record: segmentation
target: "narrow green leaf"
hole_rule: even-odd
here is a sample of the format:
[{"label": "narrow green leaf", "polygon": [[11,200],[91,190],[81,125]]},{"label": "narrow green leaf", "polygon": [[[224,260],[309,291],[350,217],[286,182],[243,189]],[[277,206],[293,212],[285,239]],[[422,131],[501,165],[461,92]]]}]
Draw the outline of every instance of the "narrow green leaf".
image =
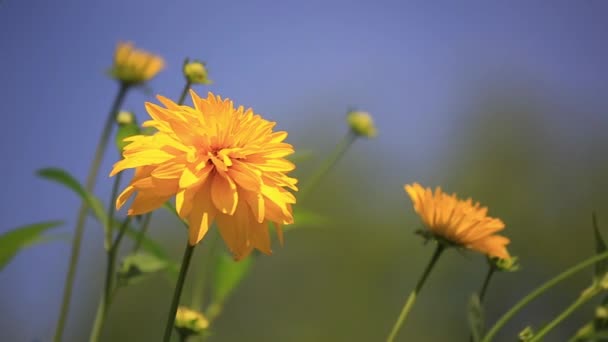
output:
[{"label": "narrow green leaf", "polygon": [[290,230],[294,228],[309,227],[319,227],[327,224],[327,219],[320,215],[311,211],[304,209],[298,208],[293,210],[294,220],[294,224],[284,226],[284,230]]},{"label": "narrow green leaf", "polygon": [[107,217],[102,202],[92,194],[85,190],[83,186],[70,174],[66,171],[58,168],[45,168],[37,171],[37,175],[48,180],[53,181],[66,187],[74,192],[88,204],[97,218],[102,224],[104,228],[107,226]]},{"label": "narrow green leaf", "polygon": [[[172,260],[161,245],[155,241],[144,235],[141,242],[141,249],[157,258],[157,259],[162,260],[166,263],[167,267],[166,268],[167,273],[172,280],[176,280],[179,272],[179,267],[178,263]],[[132,226],[128,225],[124,234],[134,240],[140,237],[139,236],[140,232],[133,228]],[[122,224],[117,220],[115,222],[115,226],[118,227]]]},{"label": "narrow green leaf", "polygon": [[[592,213],[592,220],[595,240],[596,250],[596,254],[600,254],[606,251],[607,247],[605,241],[604,241],[600,232],[598,223],[597,218],[595,213]],[[602,278],[608,269],[608,260],[603,260],[595,263],[595,278],[598,280],[602,279]]]},{"label": "narrow green leaf", "polygon": [[217,262],[215,266],[213,294],[213,302],[217,304],[219,303],[223,303],[230,295],[249,271],[253,263],[253,257],[248,257],[238,262],[233,260],[233,258],[225,253],[220,253],[217,259]]},{"label": "narrow green leaf", "polygon": [[0,270],[2,270],[7,263],[21,250],[35,244],[55,240],[51,238],[45,237],[41,234],[64,223],[61,221],[48,221],[19,227],[0,235]]},{"label": "narrow green leaf", "polygon": [[473,294],[470,299],[468,305],[468,315],[469,327],[471,332],[472,340],[475,342],[481,341],[480,340],[483,335],[484,325],[484,317],[483,310],[478,294]]},{"label": "narrow green leaf", "polygon": [[141,281],[153,274],[165,270],[168,266],[166,260],[159,258],[155,255],[144,252],[138,252],[138,253],[127,255],[123,260],[118,271],[118,281],[121,286],[127,286]]},{"label": "narrow green leaf", "polygon": [[287,159],[294,163],[299,163],[308,160],[312,158],[314,154],[312,150],[302,150],[300,149],[291,155],[287,157]]}]

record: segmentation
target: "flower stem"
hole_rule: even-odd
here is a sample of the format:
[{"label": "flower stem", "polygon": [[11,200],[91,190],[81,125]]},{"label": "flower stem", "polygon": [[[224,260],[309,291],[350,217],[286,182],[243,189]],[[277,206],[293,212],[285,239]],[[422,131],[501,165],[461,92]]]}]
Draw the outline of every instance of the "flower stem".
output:
[{"label": "flower stem", "polygon": [[358,136],[351,131],[349,131],[344,137],[336,146],[332,154],[319,168],[310,178],[308,182],[299,192],[299,198],[302,199],[308,195],[308,194],[331,169],[341,158],[356,139]]},{"label": "flower stem", "polygon": [[151,213],[147,213],[149,214],[144,215],[141,228],[138,233],[136,239],[135,243],[133,247],[133,253],[137,252],[141,246],[144,237],[148,230],[151,219]]},{"label": "flower stem", "polygon": [[500,318],[492,327],[481,341],[484,342],[490,342],[502,327],[516,314],[528,304],[549,289],[582,270],[600,261],[608,258],[608,252],[604,252],[584,260],[556,276],[543,284],[531,292],[519,301]]},{"label": "flower stem", "polygon": [[496,268],[494,265],[490,264],[485,278],[483,284],[479,293],[479,299],[480,303],[483,303],[484,298],[490,283],[491,279],[494,274],[496,270]]},{"label": "flower stem", "polygon": [[[62,341],[64,329],[68,314],[76,271],[88,208],[86,201],[83,200],[79,209],[71,251],[68,269],[66,276],[61,306],[53,340],[56,342]],[[85,190],[89,192],[93,191],[102,160],[106,150],[115,121],[116,114],[120,108],[126,96],[129,86],[126,84],[122,83],[115,98],[108,115],[98,144],[95,153],[85,184]]]},{"label": "flower stem", "polygon": [[190,89],[192,85],[190,81],[187,80],[180,96],[177,104],[181,106],[184,102],[189,90]]},{"label": "flower stem", "polygon": [[96,315],[96,316],[90,338],[90,342],[95,342],[99,340],[105,319],[107,315],[107,311],[111,304],[113,285],[113,281],[115,274],[115,268],[118,248],[128,225],[130,223],[131,217],[127,216],[120,226],[118,234],[114,241],[112,243],[107,253],[107,262],[104,287]]},{"label": "flower stem", "polygon": [[[486,293],[489,286],[490,281],[496,270],[496,266],[492,263],[489,262],[488,265],[488,272],[487,272],[481,288],[479,292],[479,300],[480,304],[483,304],[483,301]],[[469,338],[469,342],[476,342],[476,340],[472,332]],[[475,337],[480,338],[479,334]]]},{"label": "flower stem", "polygon": [[421,277],[418,282],[414,290],[410,293],[404,306],[396,322],[393,327],[389,336],[387,339],[387,342],[392,342],[395,338],[400,329],[404,323],[407,317],[415,302],[417,295],[421,290],[426,280],[434,266],[444,250],[445,246],[440,243],[438,243],[434,253],[430,261]]},{"label": "flower stem", "polygon": [[122,173],[122,171],[115,176],[108,208],[108,216],[107,225],[105,228],[105,233],[106,231],[104,246],[107,252],[110,250],[112,244],[114,220],[115,207],[115,203],[118,192],[120,186],[120,182]]},{"label": "flower stem", "polygon": [[584,295],[579,296],[579,297],[561,313],[555,318],[534,335],[530,342],[535,342],[542,341],[542,338],[571,314],[577,309],[595,297],[595,296],[602,291],[596,290],[591,293]]},{"label": "flower stem", "polygon": [[195,310],[202,311],[204,304],[204,294],[206,287],[206,281],[211,273],[211,262],[215,260],[214,256],[216,248],[218,244],[219,237],[219,233],[215,232],[217,233],[210,239],[209,243],[210,245],[206,257],[203,261],[203,267],[196,272],[193,286],[192,295],[191,308]]},{"label": "flower stem", "polygon": [[181,265],[180,271],[174,292],[172,301],[167,322],[165,329],[163,341],[168,342],[170,341],[173,329],[175,318],[181,295],[191,258],[195,247],[187,243]]}]

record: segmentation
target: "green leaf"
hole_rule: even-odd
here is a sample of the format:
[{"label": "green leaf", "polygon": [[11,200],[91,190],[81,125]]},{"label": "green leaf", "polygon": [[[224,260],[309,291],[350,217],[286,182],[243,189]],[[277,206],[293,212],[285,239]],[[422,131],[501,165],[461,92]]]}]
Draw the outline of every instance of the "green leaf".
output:
[{"label": "green leaf", "polygon": [[165,270],[168,266],[166,260],[159,258],[155,255],[144,252],[138,252],[138,253],[127,255],[123,260],[118,271],[118,283],[122,286],[130,285],[141,281],[153,274]]},{"label": "green leaf", "polygon": [[[607,247],[605,242],[603,239],[599,230],[599,227],[595,213],[592,213],[592,220],[595,240],[596,250],[596,254],[600,254],[606,251]],[[595,263],[595,279],[598,280],[602,279],[602,278],[608,269],[608,260],[603,260]]]},{"label": "green leaf", "polygon": [[324,217],[318,214],[308,210],[299,208],[295,208],[293,212],[294,218],[294,224],[284,226],[284,230],[290,230],[294,228],[309,227],[318,227],[327,224],[327,219]]},{"label": "green leaf", "polygon": [[473,294],[470,299],[468,305],[468,316],[469,326],[471,333],[472,341],[476,342],[480,341],[481,337],[483,336],[484,324],[484,319],[483,310],[478,294]]},{"label": "green leaf", "polygon": [[311,159],[314,155],[313,151],[311,150],[302,150],[300,149],[291,155],[287,157],[287,159],[294,163],[298,163]]},{"label": "green leaf", "polygon": [[213,295],[213,303],[223,303],[230,295],[249,271],[253,263],[253,257],[248,257],[238,262],[233,260],[233,258],[225,253],[220,253],[217,259],[217,264],[215,265]]},{"label": "green leaf", "polygon": [[[141,242],[141,249],[146,252],[158,259],[164,261],[166,264],[166,270],[168,274],[172,280],[176,280],[179,272],[179,265],[168,256],[164,249],[160,244],[155,241],[144,235]],[[125,232],[125,235],[135,240],[139,238],[140,232],[134,229],[132,226],[128,225]],[[119,227],[122,223],[117,220],[115,222],[115,226]]]},{"label": "green leaf", "polygon": [[56,239],[43,236],[42,234],[51,229],[64,223],[61,221],[48,221],[19,227],[0,235],[0,269],[1,271],[20,250],[39,243],[50,241]]},{"label": "green leaf", "polygon": [[83,186],[71,175],[67,171],[57,168],[45,168],[37,171],[37,175],[48,180],[53,181],[66,187],[76,193],[80,198],[84,200],[91,209],[97,218],[102,224],[104,228],[107,227],[108,220],[102,203],[99,199],[89,192],[85,190]]}]

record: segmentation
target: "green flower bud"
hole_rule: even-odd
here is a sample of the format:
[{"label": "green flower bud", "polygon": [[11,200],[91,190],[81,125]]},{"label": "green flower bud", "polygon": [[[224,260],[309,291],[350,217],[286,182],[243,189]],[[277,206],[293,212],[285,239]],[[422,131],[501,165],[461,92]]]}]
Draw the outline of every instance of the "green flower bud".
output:
[{"label": "green flower bud", "polygon": [[177,311],[174,325],[176,329],[182,336],[187,337],[195,335],[201,335],[209,326],[209,322],[205,316],[201,313],[197,311],[191,309],[184,306],[180,306]]},{"label": "green flower bud", "polygon": [[127,125],[134,124],[135,122],[135,117],[133,113],[128,111],[121,111],[116,115],[116,120],[119,125]]},{"label": "green flower bud", "polygon": [[506,259],[494,257],[489,259],[489,261],[496,269],[496,270],[504,272],[513,272],[519,270],[520,265],[519,265],[518,261],[518,257],[511,257]]},{"label": "green flower bud", "polygon": [[137,123],[135,116],[132,112],[122,111],[117,114],[116,119],[118,126],[118,130],[115,139],[115,143],[118,149],[121,154],[125,146],[131,143],[123,140],[132,136],[140,134],[140,129]]},{"label": "green flower bud", "polygon": [[184,75],[188,81],[192,84],[210,84],[213,82],[208,79],[208,75],[207,70],[204,63],[196,60],[191,62],[187,60],[184,62],[183,71]]},{"label": "green flower bud", "polygon": [[534,333],[533,329],[529,326],[527,327],[519,333],[518,338],[519,336],[519,341],[525,342],[530,340],[534,337]]},{"label": "green flower bud", "polygon": [[377,131],[372,118],[370,114],[366,112],[358,111],[352,111],[347,114],[347,121],[353,133],[359,136],[362,136],[368,138],[372,138],[377,135]]}]

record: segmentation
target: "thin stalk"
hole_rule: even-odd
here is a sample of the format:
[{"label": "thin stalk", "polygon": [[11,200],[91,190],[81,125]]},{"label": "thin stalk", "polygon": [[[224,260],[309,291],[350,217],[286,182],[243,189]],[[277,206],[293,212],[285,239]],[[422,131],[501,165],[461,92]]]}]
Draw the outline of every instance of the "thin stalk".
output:
[{"label": "thin stalk", "polygon": [[301,200],[307,196],[308,194],[342,157],[348,149],[356,139],[357,135],[350,130],[344,137],[336,146],[333,152],[330,156],[309,179],[307,184],[299,191],[299,199]]},{"label": "thin stalk", "polygon": [[143,241],[143,239],[148,230],[151,219],[151,213],[147,213],[149,214],[144,215],[142,226],[136,238],[136,240],[133,249],[133,253],[136,253],[139,249],[140,248]]},{"label": "thin stalk", "polygon": [[107,255],[107,261],[104,287],[96,315],[96,316],[90,338],[90,342],[94,342],[98,341],[107,315],[107,311],[111,305],[112,293],[114,287],[113,282],[115,275],[115,268],[117,255],[120,243],[126,231],[127,227],[132,217],[128,216],[123,220],[116,237],[112,243]]},{"label": "thin stalk", "polygon": [[[63,334],[68,314],[76,271],[88,208],[86,201],[83,200],[77,216],[75,231],[71,248],[71,252],[68,269],[66,276],[61,306],[53,340],[56,342],[61,342],[63,338]],[[89,170],[85,185],[85,190],[91,192],[93,191],[104,154],[108,144],[115,121],[116,114],[120,108],[128,92],[129,86],[125,84],[121,84],[108,115]]]},{"label": "thin stalk", "polygon": [[480,303],[483,303],[484,298],[486,294],[490,281],[496,270],[495,266],[491,264],[491,265],[488,266],[489,268],[480,291],[479,293],[479,297]]},{"label": "thin stalk", "polygon": [[210,246],[209,245],[207,256],[203,261],[203,266],[195,275],[195,280],[193,286],[191,308],[195,310],[202,311],[204,304],[204,294],[206,287],[207,282],[206,281],[211,273],[211,263],[214,259],[215,250],[218,244],[219,236],[217,232],[209,242]]},{"label": "thin stalk", "polygon": [[500,318],[492,327],[480,342],[490,342],[502,327],[522,309],[532,301],[551,288],[566,279],[588,267],[600,261],[608,258],[608,252],[604,252],[584,260],[556,276],[543,284],[531,292],[519,301]]},{"label": "thin stalk", "polygon": [[193,246],[187,243],[181,265],[180,271],[174,292],[172,301],[165,329],[163,341],[166,342],[170,342],[171,337],[174,326],[175,318],[181,295],[188,269],[195,246]]},{"label": "thin stalk", "polygon": [[[480,290],[479,293],[479,300],[480,304],[482,304],[488,288],[489,286],[490,281],[492,277],[496,271],[496,267],[493,263],[489,262],[488,265],[488,272],[487,272]],[[469,338],[469,342],[474,342],[475,340],[474,336],[472,332]],[[478,339],[481,336],[477,336]]]},{"label": "thin stalk", "polygon": [[177,103],[178,105],[182,105],[184,102],[190,88],[191,88],[192,84],[191,82],[187,80],[183,89],[180,95],[179,99]]},{"label": "thin stalk", "polygon": [[119,190],[122,173],[122,171],[115,176],[108,208],[108,218],[107,225],[105,228],[106,235],[104,244],[106,251],[110,250],[112,243],[113,232],[113,228],[115,209],[115,203]]},{"label": "thin stalk", "polygon": [[596,291],[588,295],[582,295],[578,298],[561,313],[559,315],[537,332],[529,342],[536,342],[541,341],[543,337],[558,325],[578,308],[586,303],[595,297],[601,291]]},{"label": "thin stalk", "polygon": [[393,327],[389,336],[387,339],[387,342],[392,342],[394,340],[405,321],[415,302],[417,295],[421,290],[426,280],[434,266],[446,247],[439,242],[431,259],[418,282],[414,290],[410,294],[407,299],[397,320]]}]

